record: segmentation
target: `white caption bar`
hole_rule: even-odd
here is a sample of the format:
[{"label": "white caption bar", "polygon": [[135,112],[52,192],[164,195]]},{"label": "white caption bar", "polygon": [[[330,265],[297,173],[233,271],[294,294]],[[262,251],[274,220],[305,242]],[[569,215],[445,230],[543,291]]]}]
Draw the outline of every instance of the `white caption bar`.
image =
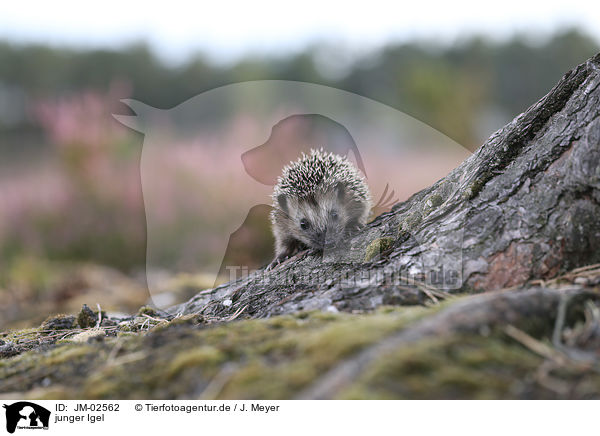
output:
[{"label": "white caption bar", "polygon": [[0,421],[0,434],[35,435],[34,430],[46,430],[41,434],[90,435],[129,431],[144,435],[197,434],[215,434],[306,435],[308,431],[317,434],[359,434],[363,436],[373,434],[401,434],[471,435],[542,434],[547,435],[586,434],[597,427],[596,421],[598,402],[566,401],[353,401],[149,401],[30,401],[15,399],[0,401],[5,406]]}]

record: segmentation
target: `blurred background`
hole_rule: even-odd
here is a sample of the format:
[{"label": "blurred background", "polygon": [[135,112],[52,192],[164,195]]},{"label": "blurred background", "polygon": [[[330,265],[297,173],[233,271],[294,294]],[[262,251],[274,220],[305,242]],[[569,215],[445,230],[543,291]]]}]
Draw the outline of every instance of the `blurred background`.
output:
[{"label": "blurred background", "polygon": [[[590,2],[542,3],[503,2],[499,11],[464,2],[400,6],[376,1],[355,10],[344,4],[307,2],[286,11],[276,2],[252,2],[252,7],[224,3],[190,11],[184,2],[175,1],[155,10],[144,3],[107,2],[83,9],[76,3],[60,1],[27,7],[26,3],[0,6],[0,328],[36,323],[55,312],[75,312],[84,302],[113,311],[132,311],[149,300],[145,282],[146,224],[139,170],[144,136],[118,123],[111,114],[132,114],[120,100],[129,97],[162,109],[171,108],[201,93],[223,85],[252,80],[273,79],[301,81],[335,87],[379,101],[420,120],[470,150],[475,150],[487,137],[541,97],[571,68],[600,51],[600,7]],[[174,303],[190,297],[200,288],[212,285],[199,272],[165,278],[164,291],[178,290],[168,301]],[[255,245],[253,256],[270,256],[271,240]],[[167,211],[176,199],[164,188],[164,206]],[[265,221],[249,223],[265,231]]]}]

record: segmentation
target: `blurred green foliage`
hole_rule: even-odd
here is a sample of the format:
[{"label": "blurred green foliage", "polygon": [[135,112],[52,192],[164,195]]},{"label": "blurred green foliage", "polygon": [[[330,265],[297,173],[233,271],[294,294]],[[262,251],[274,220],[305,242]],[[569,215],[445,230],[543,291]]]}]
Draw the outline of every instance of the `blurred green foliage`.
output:
[{"label": "blurred green foliage", "polygon": [[[382,102],[416,117],[471,149],[475,148],[493,131],[535,102],[569,69],[596,53],[600,46],[598,42],[574,29],[570,28],[538,42],[519,34],[505,42],[494,42],[481,37],[472,37],[450,46],[419,41],[401,44],[391,44],[379,51],[345,64],[336,57],[337,47],[317,44],[299,53],[280,57],[250,56],[231,65],[219,65],[199,53],[180,65],[169,65],[158,58],[143,42],[118,50],[80,50],[0,42],[0,100],[4,89],[19,89],[25,97],[44,98],[84,89],[105,90],[115,79],[131,84],[134,98],[159,108],[168,108],[209,89],[234,82],[264,79],[298,80],[338,87]],[[25,114],[11,126],[27,123]],[[0,129],[2,129],[2,113],[0,109]]]}]

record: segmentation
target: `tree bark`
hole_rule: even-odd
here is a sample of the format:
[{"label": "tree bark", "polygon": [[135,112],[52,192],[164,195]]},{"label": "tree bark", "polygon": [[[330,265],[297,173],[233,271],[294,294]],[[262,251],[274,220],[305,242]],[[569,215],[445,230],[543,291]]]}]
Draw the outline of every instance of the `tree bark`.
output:
[{"label": "tree bark", "polygon": [[522,286],[533,279],[548,280],[573,268],[600,262],[600,65],[600,53],[567,73],[548,94],[489,138],[475,153],[443,179],[393,207],[392,211],[379,216],[357,235],[343,252],[327,253],[322,257],[301,254],[269,272],[259,271],[249,276],[200,293],[186,303],[168,310],[172,313],[202,313],[208,320],[224,321],[236,318],[264,317],[303,310],[358,311],[370,310],[384,304],[399,305],[423,304],[427,300],[437,300],[457,291],[470,293]]}]

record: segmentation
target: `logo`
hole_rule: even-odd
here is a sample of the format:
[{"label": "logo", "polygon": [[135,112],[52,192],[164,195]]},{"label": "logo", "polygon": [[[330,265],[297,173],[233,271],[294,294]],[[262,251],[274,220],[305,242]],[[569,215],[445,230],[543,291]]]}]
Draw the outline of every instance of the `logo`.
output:
[{"label": "logo", "polygon": [[[272,80],[261,80],[230,84],[204,92],[170,109],[157,109],[135,100],[121,100],[135,115],[112,115],[122,124],[144,134],[140,171],[146,226],[146,283],[151,296],[160,295],[165,289],[161,271],[176,271],[199,277],[209,287],[257,273],[274,259],[274,236],[270,216],[273,210],[273,193],[285,166],[318,149],[348,159],[364,177],[373,198],[372,217],[389,211],[393,204],[433,184],[462,162],[471,152],[431,127],[392,107],[339,89],[303,82]],[[286,247],[295,255],[309,239],[317,249],[324,237],[339,249],[324,249],[315,259],[340,264],[338,278],[343,270],[351,274],[340,286],[353,287],[356,267],[351,264],[370,262],[392,249],[389,236],[383,228],[369,237],[376,245],[351,247],[341,240],[357,227],[356,204],[339,195],[323,199],[331,212],[336,204],[346,212],[331,219],[317,202],[302,202],[290,223],[294,243]],[[412,267],[399,275],[442,289],[454,289],[462,283],[462,252],[452,255],[443,250],[414,249],[420,253]],[[428,246],[429,242],[417,240],[412,231],[425,217],[433,213],[441,216],[455,197],[463,194],[452,184],[443,197],[429,198],[402,223],[402,238],[415,246]],[[327,278],[312,274],[305,279],[300,267],[280,270],[292,284],[299,280],[317,280],[305,286],[321,285]],[[290,183],[291,197],[302,194],[304,177],[299,173]],[[457,245],[462,244],[463,227],[456,221],[454,237]],[[303,230],[299,224],[303,218],[307,227]],[[301,215],[312,214],[312,221]]]},{"label": "logo", "polygon": [[8,405],[4,405],[6,417],[6,428],[9,433],[14,433],[16,429],[48,429],[50,416],[51,412],[43,407],[31,402],[22,401]]}]

